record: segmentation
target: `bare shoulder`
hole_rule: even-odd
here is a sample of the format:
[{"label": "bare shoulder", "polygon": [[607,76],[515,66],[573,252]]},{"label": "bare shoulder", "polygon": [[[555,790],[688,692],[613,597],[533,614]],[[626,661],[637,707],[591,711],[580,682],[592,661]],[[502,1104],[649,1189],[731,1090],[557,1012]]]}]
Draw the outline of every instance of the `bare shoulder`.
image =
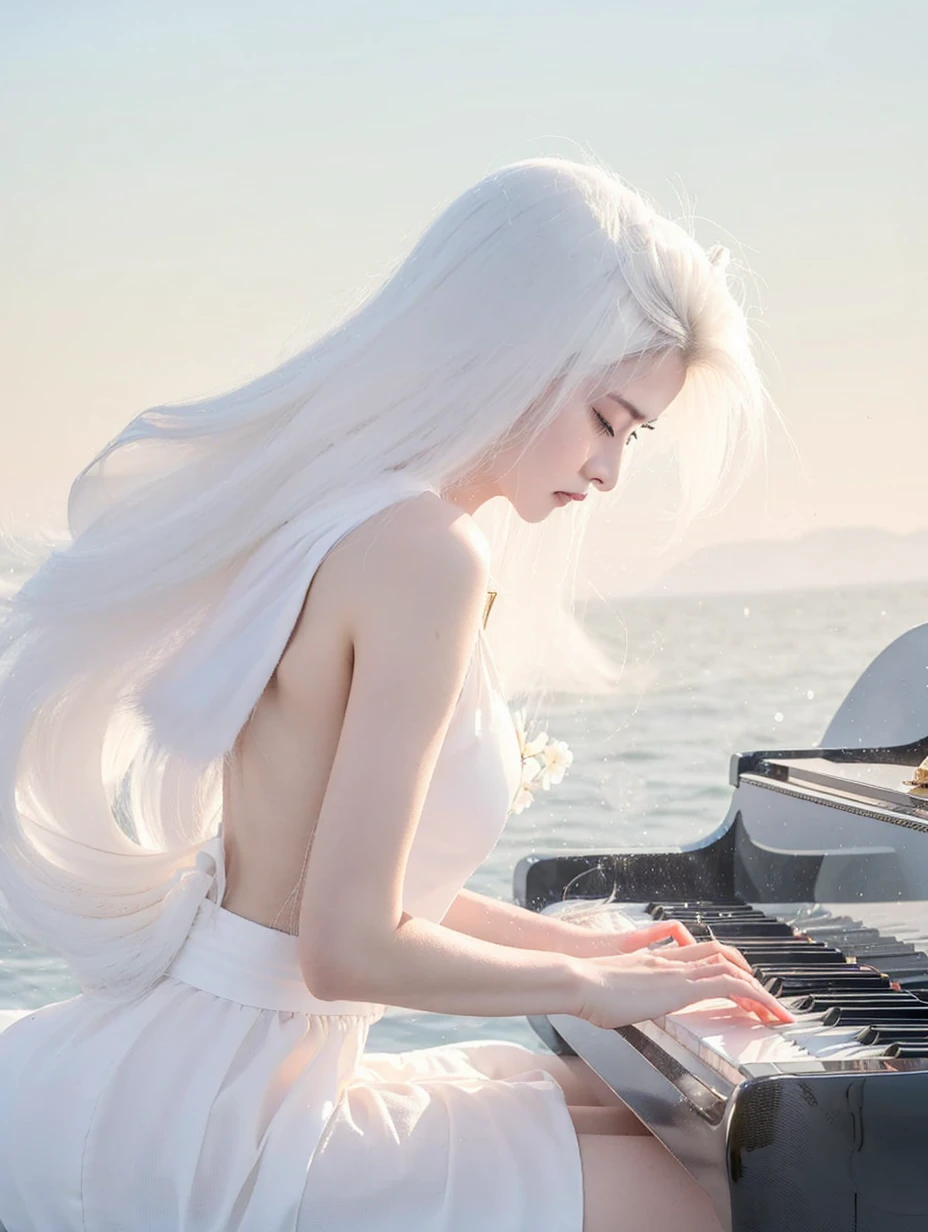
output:
[{"label": "bare shoulder", "polygon": [[[317,825],[301,904],[300,931],[304,975],[312,988],[360,987],[364,954],[393,936],[403,916],[403,889],[406,863],[439,753],[474,656],[488,573],[487,541],[469,514],[433,493],[422,493],[398,502],[360,524],[337,544],[325,561],[327,597],[337,596],[339,629],[347,640],[349,667],[344,711]],[[349,900],[334,902],[325,887],[344,883],[348,869],[353,890]],[[353,998],[355,994],[333,991],[331,996]]]},{"label": "bare shoulder", "polygon": [[386,616],[415,618],[417,612],[434,620],[482,602],[489,571],[489,548],[483,532],[469,514],[434,493],[425,492],[393,504],[362,523],[340,541],[327,558],[328,582],[344,603],[343,612],[355,630],[367,626],[373,613],[381,623]]},{"label": "bare shoulder", "polygon": [[356,663],[362,644],[373,656],[389,654],[397,664],[404,643],[411,653],[428,641],[452,642],[458,660],[473,636],[482,612],[489,569],[489,546],[479,526],[465,511],[429,491],[400,500],[359,523],[332,547],[317,569],[276,674],[298,691],[317,674],[320,655],[328,662]]}]

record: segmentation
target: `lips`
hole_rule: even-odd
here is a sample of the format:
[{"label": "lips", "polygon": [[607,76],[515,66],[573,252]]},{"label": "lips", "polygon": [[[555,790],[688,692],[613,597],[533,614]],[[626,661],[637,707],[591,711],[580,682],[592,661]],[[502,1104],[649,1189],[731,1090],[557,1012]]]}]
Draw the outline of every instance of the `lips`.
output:
[{"label": "lips", "polygon": [[558,491],[555,495],[561,495],[569,497],[572,499],[581,501],[585,499],[586,494],[578,494],[566,491]]}]

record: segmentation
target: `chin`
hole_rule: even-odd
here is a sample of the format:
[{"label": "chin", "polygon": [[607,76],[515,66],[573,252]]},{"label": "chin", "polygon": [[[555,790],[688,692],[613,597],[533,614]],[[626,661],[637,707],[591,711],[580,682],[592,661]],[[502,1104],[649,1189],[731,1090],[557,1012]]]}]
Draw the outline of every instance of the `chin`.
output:
[{"label": "chin", "polygon": [[553,512],[558,511],[559,507],[554,498],[553,493],[546,496],[535,493],[522,493],[508,496],[509,503],[522,521],[532,524],[542,522]]}]

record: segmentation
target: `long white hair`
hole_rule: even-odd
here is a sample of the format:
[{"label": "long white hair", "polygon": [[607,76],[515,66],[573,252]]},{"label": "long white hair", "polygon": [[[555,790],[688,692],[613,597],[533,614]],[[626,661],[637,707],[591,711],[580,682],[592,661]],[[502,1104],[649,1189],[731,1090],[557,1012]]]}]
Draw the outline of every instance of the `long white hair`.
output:
[{"label": "long white hair", "polygon": [[[685,416],[702,414],[704,486],[725,468],[737,440],[757,438],[768,399],[752,355],[750,330],[725,276],[726,249],[709,252],[605,167],[539,157],[489,173],[444,209],[377,290],[338,324],[277,368],[228,393],[140,413],[79,473],[69,493],[69,536],[56,544],[4,603],[0,632],[0,905],[13,932],[62,954],[83,991],[120,1000],[150,989],[171,964],[210,881],[200,854],[218,828],[223,764],[275,667],[299,613],[313,571],[353,512],[373,511],[424,485],[439,489],[469,473],[515,434],[528,442],[551,421],[581,382],[634,355],[679,348],[686,360]],[[560,584],[570,590],[569,570],[559,561]]]}]

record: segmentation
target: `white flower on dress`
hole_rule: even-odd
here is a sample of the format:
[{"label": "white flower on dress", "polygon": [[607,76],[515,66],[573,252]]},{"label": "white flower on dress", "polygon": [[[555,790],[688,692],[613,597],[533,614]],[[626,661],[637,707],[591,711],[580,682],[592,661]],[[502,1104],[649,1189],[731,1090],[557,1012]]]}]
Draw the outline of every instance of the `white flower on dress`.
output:
[{"label": "white flower on dress", "polygon": [[557,784],[561,782],[567,769],[573,761],[573,755],[565,741],[561,740],[550,741],[543,751],[544,765],[540,775],[541,785],[546,790],[553,784]]},{"label": "white flower on dress", "polygon": [[530,805],[539,786],[545,790],[562,780],[566,770],[572,762],[573,756],[565,741],[557,740],[549,741],[547,732],[540,732],[528,740],[526,732],[524,708],[512,713],[522,757],[522,771],[520,784],[511,806],[511,812],[518,813]]}]

